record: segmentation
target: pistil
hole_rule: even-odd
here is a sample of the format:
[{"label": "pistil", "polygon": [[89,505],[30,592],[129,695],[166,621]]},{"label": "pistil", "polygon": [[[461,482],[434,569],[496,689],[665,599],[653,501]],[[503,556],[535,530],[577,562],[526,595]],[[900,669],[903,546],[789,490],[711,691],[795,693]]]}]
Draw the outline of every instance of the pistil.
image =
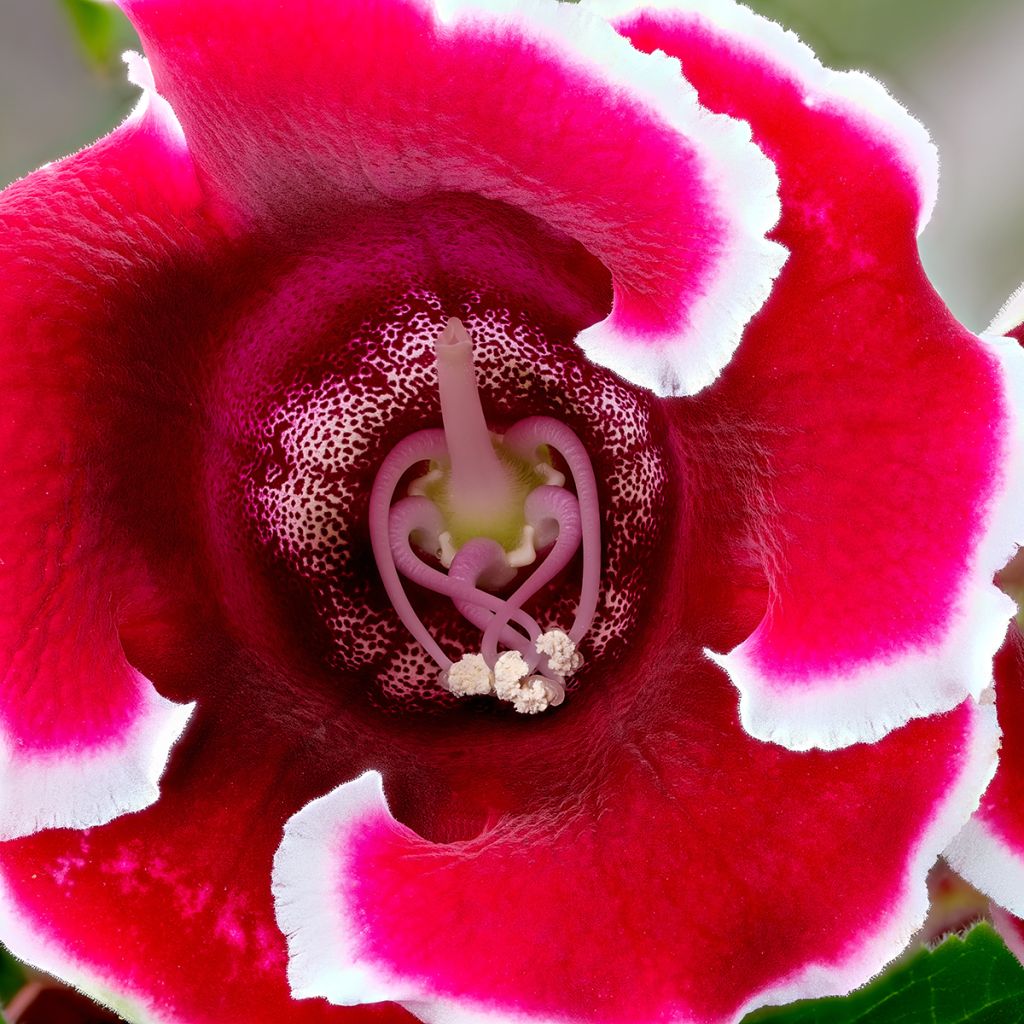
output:
[{"label": "pistil", "polygon": [[474,526],[484,529],[507,518],[512,505],[513,489],[508,468],[498,459],[485,419],[477,385],[471,338],[459,318],[450,318],[437,340],[435,350],[441,411],[449,465],[446,497],[452,517],[472,530]]}]

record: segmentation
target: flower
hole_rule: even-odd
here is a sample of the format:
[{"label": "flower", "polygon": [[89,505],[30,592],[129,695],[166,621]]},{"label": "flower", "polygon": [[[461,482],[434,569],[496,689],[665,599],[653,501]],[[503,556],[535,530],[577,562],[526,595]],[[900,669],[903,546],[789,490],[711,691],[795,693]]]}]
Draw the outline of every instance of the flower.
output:
[{"label": "flower", "polygon": [[[934,202],[936,158],[923,130],[871,79],[826,71],[790,34],[727,1],[648,6],[401,0],[357,4],[122,0],[153,62],[132,61],[144,100],[125,125],[89,149],[15,184],[2,196],[3,450],[3,757],[0,936],[15,950],[141,1022],[330,1021],[420,1018],[734,1021],[752,1005],[850,989],[894,957],[924,916],[926,872],[975,807],[996,759],[990,664],[1013,607],[990,582],[1020,536],[1016,347],[963,330],[926,283],[913,240]],[[533,585],[566,536],[559,570],[527,604],[500,589]],[[594,614],[581,614],[599,568]]]}]

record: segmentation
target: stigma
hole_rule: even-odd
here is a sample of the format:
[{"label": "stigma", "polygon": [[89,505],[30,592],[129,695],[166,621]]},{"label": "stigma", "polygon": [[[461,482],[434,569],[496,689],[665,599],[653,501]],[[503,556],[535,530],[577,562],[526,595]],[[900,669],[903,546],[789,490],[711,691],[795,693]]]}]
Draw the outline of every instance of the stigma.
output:
[{"label": "stigma", "polygon": [[[472,338],[460,320],[451,317],[441,331],[434,346],[442,427],[418,431],[401,441],[383,460],[371,490],[369,524],[373,553],[385,590],[403,624],[439,667],[438,684],[459,697],[493,697],[523,714],[536,714],[563,703],[566,681],[584,666],[580,644],[592,624],[597,608],[600,578],[600,521],[595,474],[583,444],[568,426],[550,417],[530,416],[498,435],[488,427],[477,381]],[[479,646],[469,651],[445,652],[413,607],[405,580],[444,597],[479,631]],[[566,570],[582,550],[577,607],[571,623],[541,625],[523,606]]]}]

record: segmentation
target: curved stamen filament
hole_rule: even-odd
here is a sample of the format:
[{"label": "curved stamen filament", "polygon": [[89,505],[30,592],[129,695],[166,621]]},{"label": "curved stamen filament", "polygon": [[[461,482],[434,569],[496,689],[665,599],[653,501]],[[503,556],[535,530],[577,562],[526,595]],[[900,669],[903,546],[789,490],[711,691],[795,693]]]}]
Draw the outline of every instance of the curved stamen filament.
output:
[{"label": "curved stamen filament", "polygon": [[424,430],[405,438],[386,457],[374,481],[369,502],[369,529],[372,549],[387,595],[400,619],[413,636],[442,669],[448,669],[452,664],[423,624],[410,602],[399,576],[390,539],[389,520],[392,501],[399,482],[406,473],[419,463],[440,458],[444,452],[444,433],[440,430]]},{"label": "curved stamen filament", "polygon": [[[397,502],[390,511],[389,536],[395,564],[402,574],[424,587],[451,599],[480,607],[491,613],[502,614],[507,602],[464,581],[429,566],[412,550],[410,535],[418,530],[430,531],[434,528],[437,509],[427,498],[409,497]],[[509,617],[523,628],[532,642],[542,632],[534,619],[520,610],[510,610]],[[450,658],[445,665],[439,662],[444,669],[451,665]]]},{"label": "curved stamen filament", "polygon": [[[576,498],[569,492],[559,487],[542,486],[531,492],[526,503],[527,520],[535,525],[549,518],[557,523],[558,531],[554,545],[542,562],[506,601],[508,612],[517,611],[568,565],[579,546],[581,537],[580,509]],[[504,622],[496,615],[485,628],[480,651],[490,665],[497,656],[497,644],[500,635],[504,644],[503,631]],[[536,658],[527,658],[532,671],[536,664]]]},{"label": "curved stamen filament", "polygon": [[[525,636],[510,626],[509,622],[514,614],[507,601],[503,601],[501,613],[493,613],[480,604],[457,600],[455,606],[465,618],[480,630],[486,630],[495,622],[500,623],[500,641],[507,649],[518,651],[532,671],[540,659],[534,644],[541,631],[535,621],[530,617],[532,625]],[[506,564],[503,549],[495,542],[481,537],[469,542],[458,552],[449,571],[451,577],[475,586],[487,575],[493,573],[496,564]],[[497,658],[496,644],[488,655],[486,650],[481,650],[486,662],[493,668]]]},{"label": "curved stamen filament", "polygon": [[576,489],[579,506],[581,536],[583,552],[583,575],[580,598],[573,624],[568,635],[577,644],[590,627],[596,614],[599,597],[600,575],[600,512],[598,502],[596,480],[592,464],[584,446],[575,433],[565,424],[547,417],[530,417],[515,424],[504,436],[504,444],[510,450],[535,462],[538,458],[538,448],[546,445],[559,453],[569,467]]}]

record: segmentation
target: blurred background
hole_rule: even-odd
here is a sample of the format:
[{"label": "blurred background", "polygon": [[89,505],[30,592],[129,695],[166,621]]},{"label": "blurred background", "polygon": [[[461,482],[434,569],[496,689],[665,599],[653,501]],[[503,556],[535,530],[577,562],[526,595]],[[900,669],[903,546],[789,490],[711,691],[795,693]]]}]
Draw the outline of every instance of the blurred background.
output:
[{"label": "blurred background", "polygon": [[[1024,29],[1024,4],[1019,0],[753,0],[750,5],[795,29],[831,66],[864,68],[877,77],[929,127],[943,161],[938,210],[922,241],[925,265],[948,303],[969,328],[982,329],[1024,275],[1024,66],[1020,55]],[[41,164],[83,146],[118,123],[132,106],[136,91],[126,83],[120,53],[139,44],[123,17],[110,5],[88,0],[0,0],[0,186]]]}]

